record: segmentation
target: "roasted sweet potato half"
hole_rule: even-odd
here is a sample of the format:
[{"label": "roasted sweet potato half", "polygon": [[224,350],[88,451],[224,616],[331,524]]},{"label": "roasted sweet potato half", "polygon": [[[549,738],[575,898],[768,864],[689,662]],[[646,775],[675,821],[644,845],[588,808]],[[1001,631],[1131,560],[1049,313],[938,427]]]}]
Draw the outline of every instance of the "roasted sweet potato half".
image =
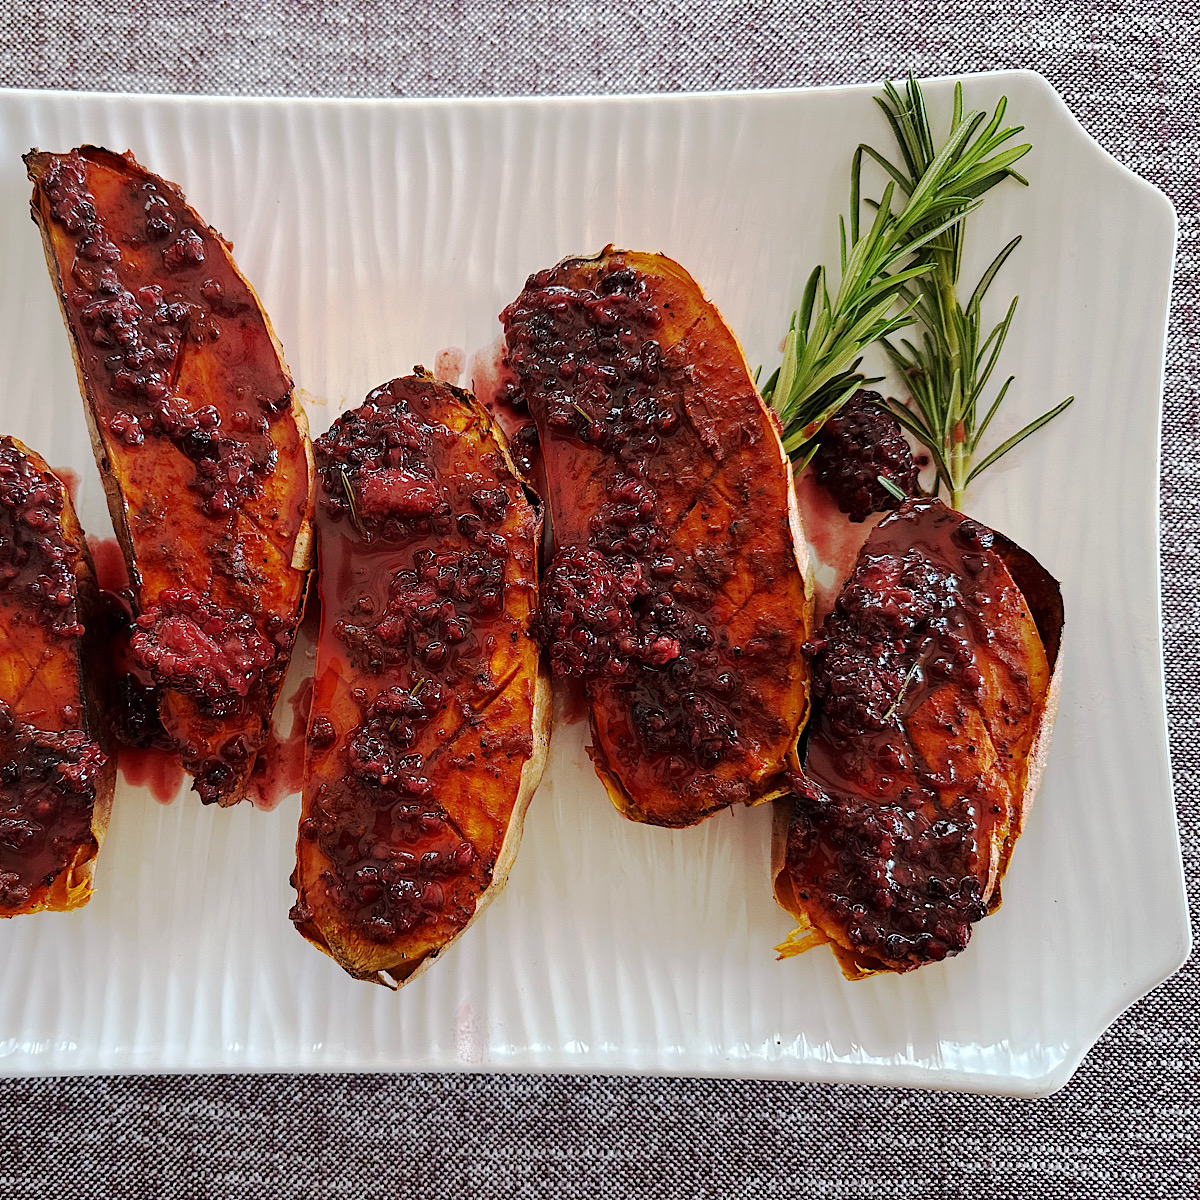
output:
[{"label": "roasted sweet potato half", "polygon": [[736,338],[686,270],[665,256],[609,249],[593,259],[570,259],[530,277],[523,292],[503,313],[508,365],[539,431],[556,551],[544,580],[538,626],[555,674],[585,679],[596,769],[617,808],[630,818],[664,826],[688,826],[733,803],[754,804],[778,793],[808,712],[808,670],[800,648],[813,629],[810,575],[789,467],[773,418],[762,403]]},{"label": "roasted sweet potato half", "polygon": [[107,752],[108,738],[93,688],[103,670],[84,624],[95,626],[98,589],[87,547],[67,490],[37,454],[12,437],[0,437],[0,918],[41,910],[71,910],[90,899],[94,864],[109,819],[116,764]]},{"label": "roasted sweet potato half", "polygon": [[91,437],[136,600],[132,652],[139,669],[158,689],[160,717],[203,801],[230,804],[241,799],[287,666],[305,594],[311,542],[311,451],[304,417],[265,312],[231,257],[229,245],[194,212],[174,185],[147,172],[129,156],[86,146],[65,154],[32,152],[24,158],[34,187],[32,205],[73,348]]},{"label": "roasted sweet potato half", "polygon": [[808,647],[815,701],[802,774],[794,776],[792,795],[777,803],[774,856],[776,898],[801,924],[780,950],[786,956],[828,941],[850,978],[881,971],[907,971],[957,953],[966,947],[974,923],[999,906],[1001,882],[1041,778],[1057,705],[1064,610],[1058,585],[1033,557],[1002,536],[933,499],[912,499],[882,521],[870,535],[832,612]]},{"label": "roasted sweet potato half", "polygon": [[519,842],[524,812],[543,770],[548,741],[549,687],[529,625],[538,600],[539,509],[518,478],[498,429],[470,395],[417,371],[373,391],[361,407],[343,414],[315,445],[319,484],[316,522],[322,607],[294,885],[298,900],[290,916],[301,933],[357,978],[399,986],[438,956],[504,884]]}]

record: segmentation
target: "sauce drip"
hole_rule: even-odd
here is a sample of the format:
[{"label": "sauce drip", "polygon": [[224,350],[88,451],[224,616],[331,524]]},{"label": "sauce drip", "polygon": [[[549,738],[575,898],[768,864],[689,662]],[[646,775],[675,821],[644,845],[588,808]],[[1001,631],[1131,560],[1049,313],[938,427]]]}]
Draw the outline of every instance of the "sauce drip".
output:
[{"label": "sauce drip", "polygon": [[505,340],[502,336],[493,343],[475,352],[469,360],[468,368],[472,391],[498,424],[507,441],[510,454],[522,475],[540,496],[546,496],[546,479],[537,429],[508,360]]},{"label": "sauce drip", "polygon": [[170,750],[133,746],[123,744],[118,747],[117,755],[118,767],[125,782],[132,787],[147,787],[156,801],[161,804],[170,804],[177,798],[183,786],[185,774],[178,753]]},{"label": "sauce drip", "polygon": [[438,351],[435,356],[434,377],[440,381],[455,385],[460,381],[466,360],[465,352],[460,347],[449,347]]},{"label": "sauce drip", "polygon": [[70,467],[53,467],[52,472],[62,483],[72,504],[76,505],[78,501],[78,493],[81,480],[79,474]]},{"label": "sauce drip", "polygon": [[103,700],[110,713],[113,733],[117,742],[116,753],[118,770],[128,785],[148,787],[158,802],[168,804],[179,794],[185,774],[178,750],[159,718],[159,688],[136,663],[129,644],[132,628],[131,593],[127,588],[113,589],[126,579],[124,561],[115,538],[90,540],[101,588],[98,611],[100,624],[100,657],[108,668],[101,680]]},{"label": "sauce drip", "polygon": [[565,678],[559,681],[554,691],[554,724],[559,725],[575,725],[586,719],[588,714],[588,701],[586,687],[581,680]]},{"label": "sauce drip", "polygon": [[854,568],[859,552],[884,514],[872,514],[861,522],[853,522],[842,512],[829,492],[818,483],[810,465],[795,477],[796,493],[804,532],[815,559],[815,622],[820,625],[832,609],[837,597]]},{"label": "sauce drip", "polygon": [[309,679],[303,682],[288,702],[291,709],[291,723],[287,734],[282,734],[274,721],[266,742],[258,753],[250,781],[250,794],[256,807],[264,811],[273,810],[285,797],[302,792],[304,781],[306,733],[314,683]]},{"label": "sauce drip", "polygon": [[87,542],[91,552],[96,573],[98,585],[102,590],[117,594],[131,587],[124,555],[116,537],[101,538],[94,535],[87,535]]}]

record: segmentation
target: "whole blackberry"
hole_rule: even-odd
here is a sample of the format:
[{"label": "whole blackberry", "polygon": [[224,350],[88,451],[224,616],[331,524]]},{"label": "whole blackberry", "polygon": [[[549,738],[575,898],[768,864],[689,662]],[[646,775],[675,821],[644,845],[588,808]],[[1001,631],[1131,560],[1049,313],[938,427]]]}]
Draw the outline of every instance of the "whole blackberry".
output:
[{"label": "whole blackberry", "polygon": [[901,502],[879,482],[878,476],[888,479],[908,497],[916,492],[918,474],[911,449],[894,417],[878,405],[882,398],[878,393],[859,390],[823,427],[819,436],[819,446],[812,461],[817,481],[830,492],[842,512],[847,513],[853,522],[863,522],[869,514],[896,508]]}]

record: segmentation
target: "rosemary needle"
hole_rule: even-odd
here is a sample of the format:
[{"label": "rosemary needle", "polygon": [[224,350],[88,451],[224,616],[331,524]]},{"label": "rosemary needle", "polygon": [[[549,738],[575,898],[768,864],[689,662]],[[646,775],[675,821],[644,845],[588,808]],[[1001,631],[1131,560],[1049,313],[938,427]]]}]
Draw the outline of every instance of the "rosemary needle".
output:
[{"label": "rosemary needle", "polygon": [[349,510],[350,520],[359,534],[364,535],[365,531],[358,513],[352,484],[347,471],[340,467],[338,469]]},{"label": "rosemary needle", "polygon": [[[983,113],[973,113],[957,122],[945,144],[935,153],[930,141],[920,174],[913,179],[894,169],[867,145],[858,146],[851,165],[849,221],[840,220],[839,282],[835,293],[830,293],[830,279],[823,265],[813,269],[785,338],[782,363],[762,388],[763,397],[775,408],[783,425],[785,450],[801,465],[815,450],[814,438],[823,423],[862,386],[871,382],[858,370],[864,348],[912,323],[917,301],[913,288],[937,266],[922,250],[956,226],[980,203],[984,192],[1012,173],[1012,164],[1030,149],[1027,145],[1007,145],[1020,129],[1002,128],[1003,102],[989,122]],[[861,174],[864,157],[882,163],[891,176],[877,205],[861,198]],[[863,206],[875,211],[866,228],[861,218]]]}]

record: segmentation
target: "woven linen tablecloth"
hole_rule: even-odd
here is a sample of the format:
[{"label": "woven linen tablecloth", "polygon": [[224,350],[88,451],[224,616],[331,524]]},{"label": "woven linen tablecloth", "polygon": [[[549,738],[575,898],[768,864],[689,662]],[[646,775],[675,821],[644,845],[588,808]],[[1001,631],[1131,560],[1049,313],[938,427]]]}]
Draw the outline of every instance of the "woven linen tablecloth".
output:
[{"label": "woven linen tablecloth", "polygon": [[[1200,970],[1190,965],[1116,1022],[1062,1093],[1040,1103],[855,1087],[648,1079],[439,1076],[163,1077],[0,1081],[0,1200],[186,1197],[632,1197],[1178,1197],[1200,1195],[1196,1142],[1200,1108]],[[1200,855],[1200,670],[1198,517],[1200,513],[1200,88],[1200,21],[1195,0],[1056,3],[1001,0],[853,3],[726,0],[689,4],[628,0],[429,0],[422,4],[364,2],[78,0],[69,6],[6,0],[0,7],[0,85],[187,93],[395,96],[719,89],[872,81],[913,68],[919,76],[1027,66],[1044,73],[1100,144],[1171,197],[1179,212],[1180,238],[1168,349],[1161,508],[1167,691],[1175,783],[1193,911]]]}]

